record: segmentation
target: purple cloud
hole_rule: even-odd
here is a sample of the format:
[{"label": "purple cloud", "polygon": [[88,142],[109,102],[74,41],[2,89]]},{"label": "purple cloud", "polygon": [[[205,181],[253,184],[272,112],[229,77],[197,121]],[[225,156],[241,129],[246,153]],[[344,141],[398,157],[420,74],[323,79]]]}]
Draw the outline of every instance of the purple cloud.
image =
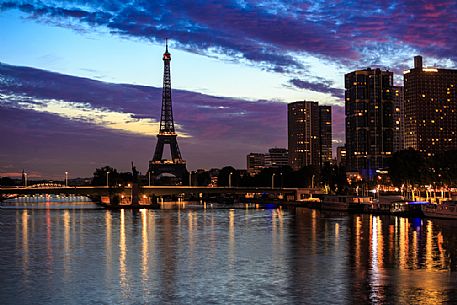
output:
[{"label": "purple cloud", "polygon": [[344,97],[344,89],[335,88],[333,82],[328,81],[321,79],[320,78],[320,82],[310,82],[302,80],[296,79],[292,79],[288,81],[292,85],[298,88],[303,89],[325,93],[331,94],[333,96],[339,99],[343,99]]},{"label": "purple cloud", "polygon": [[90,26],[101,26],[121,35],[161,41],[170,36],[183,48],[196,53],[218,52],[231,56],[234,60],[241,58],[281,72],[306,68],[292,56],[290,52],[304,52],[350,64],[357,60],[363,59],[363,49],[370,43],[385,43],[400,46],[405,43],[427,54],[445,56],[456,58],[455,52],[456,42],[448,37],[450,33],[456,33],[456,4],[452,1],[436,1],[432,3],[425,3],[414,1],[373,1],[369,3],[357,1],[307,1],[303,4],[287,1],[274,1],[267,6],[261,2],[240,4],[239,2],[226,0],[215,2],[201,2],[197,5],[192,1],[138,1],[133,4],[118,2],[94,1],[90,3],[77,1],[44,1],[2,2],[0,10],[18,9],[29,14],[34,18],[47,22],[58,20],[60,24],[66,24],[72,28],[74,20]]},{"label": "purple cloud", "polygon": [[[430,3],[410,0],[396,1],[307,1],[301,2],[276,0],[266,3],[260,2],[244,2],[224,0],[216,2],[204,1],[197,4],[193,1],[137,1],[133,3],[106,1],[83,2],[79,1],[23,1],[19,3],[5,0],[0,6],[0,10],[18,9],[41,21],[50,22],[58,21],[60,25],[65,24],[70,27],[74,27],[74,20],[86,25],[106,27],[113,32],[124,36],[163,41],[167,37],[171,37],[180,47],[199,54],[218,53],[228,55],[234,60],[242,59],[256,63],[266,68],[281,72],[307,69],[289,52],[306,53],[354,66],[354,61],[364,60],[366,48],[373,44],[384,44],[401,49],[405,44],[425,55],[450,58],[456,60],[457,41],[450,38],[457,30],[457,4],[453,1],[434,1]],[[369,64],[381,64],[379,61]]]},{"label": "purple cloud", "polygon": [[[161,104],[161,88],[107,83],[30,68],[12,66],[1,64],[0,69],[0,113],[1,143],[10,143],[2,148],[2,158],[15,166],[7,172],[20,172],[23,168],[34,171],[48,177],[58,177],[63,171],[70,171],[73,175],[90,176],[95,167],[110,164],[122,170],[127,170],[131,161],[135,162],[140,170],[146,171],[147,163],[152,157],[156,141],[156,133],[148,135],[107,128],[96,123],[95,114],[105,108],[107,112],[126,113],[133,113],[133,119],[144,119],[159,120]],[[250,102],[243,100],[217,97],[181,90],[173,90],[173,102],[175,123],[180,125],[183,131],[191,136],[187,138],[180,136],[178,140],[181,150],[191,169],[217,167],[230,164],[240,168],[245,168],[245,155],[254,151],[266,151],[272,147],[287,147],[287,108],[284,103],[263,101]],[[56,100],[63,105],[76,105],[83,108],[93,115],[93,122],[60,115],[54,112],[37,111],[30,108],[31,103],[45,107]]]}]

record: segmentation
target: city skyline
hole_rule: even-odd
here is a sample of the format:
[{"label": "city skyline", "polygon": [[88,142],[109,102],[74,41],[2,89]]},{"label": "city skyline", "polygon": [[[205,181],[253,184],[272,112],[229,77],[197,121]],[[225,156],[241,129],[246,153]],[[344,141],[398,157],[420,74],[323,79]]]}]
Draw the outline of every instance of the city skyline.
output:
[{"label": "city skyline", "polygon": [[[394,72],[395,84],[402,84],[402,71],[413,67],[411,54],[422,54],[426,60],[426,66],[456,67],[455,43],[448,36],[456,26],[456,4],[440,2],[423,4],[407,1],[364,4],[356,1],[348,5],[311,1],[300,5],[278,1],[254,4],[238,2],[201,3],[198,7],[181,2],[124,4],[93,2],[82,5],[76,1],[24,1],[20,2],[0,1],[0,35],[4,42],[0,48],[0,113],[2,120],[2,142],[14,146],[1,149],[0,174],[21,172],[22,168],[34,171],[36,176],[59,177],[65,171],[78,175],[78,170],[89,176],[96,167],[111,165],[123,170],[128,169],[131,159],[144,173],[153,153],[160,109],[161,59],[165,37],[169,37],[173,56],[172,74],[176,122],[184,159],[188,160],[190,169],[228,165],[243,167],[245,155],[252,151],[263,151],[269,147],[285,147],[287,142],[287,103],[303,100],[312,100],[333,107],[334,147],[344,143],[344,73],[366,67],[386,67]],[[70,91],[68,84],[91,86],[91,92]],[[111,151],[100,158],[93,158],[109,146]],[[196,118],[186,118],[183,112],[191,109]],[[66,142],[73,135],[74,146]],[[99,83],[75,77],[104,81]],[[67,88],[68,92],[59,92],[59,88]],[[62,156],[72,156],[66,162]],[[11,81],[21,85],[12,86]],[[21,67],[37,68],[41,71]]]}]

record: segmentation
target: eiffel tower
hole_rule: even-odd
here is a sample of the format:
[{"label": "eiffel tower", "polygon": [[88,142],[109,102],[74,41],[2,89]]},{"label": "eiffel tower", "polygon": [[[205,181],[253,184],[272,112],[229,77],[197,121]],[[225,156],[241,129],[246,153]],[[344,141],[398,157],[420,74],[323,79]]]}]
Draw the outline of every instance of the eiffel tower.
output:
[{"label": "eiffel tower", "polygon": [[[149,172],[156,178],[160,175],[166,173],[172,174],[176,177],[175,182],[182,181],[187,174],[186,163],[182,158],[177,141],[177,135],[175,131],[173,118],[171,92],[171,84],[170,67],[171,55],[168,51],[168,44],[166,40],[166,49],[163,55],[164,67],[162,102],[160,126],[155,152],[153,158],[149,163]],[[163,159],[164,144],[170,145],[171,160]]]}]

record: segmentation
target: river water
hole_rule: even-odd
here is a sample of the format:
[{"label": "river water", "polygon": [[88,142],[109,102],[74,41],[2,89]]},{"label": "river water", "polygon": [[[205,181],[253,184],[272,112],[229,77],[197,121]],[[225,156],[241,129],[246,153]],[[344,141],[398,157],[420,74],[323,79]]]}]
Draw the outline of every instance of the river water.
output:
[{"label": "river water", "polygon": [[204,209],[180,205],[175,209],[133,211],[129,210],[113,211],[91,209],[92,205],[66,203],[66,209],[57,209],[58,204],[48,205],[41,209],[0,209],[0,304],[9,304],[355,304],[435,304],[457,302],[457,222],[450,221],[321,212],[304,208],[295,210],[273,209]]}]

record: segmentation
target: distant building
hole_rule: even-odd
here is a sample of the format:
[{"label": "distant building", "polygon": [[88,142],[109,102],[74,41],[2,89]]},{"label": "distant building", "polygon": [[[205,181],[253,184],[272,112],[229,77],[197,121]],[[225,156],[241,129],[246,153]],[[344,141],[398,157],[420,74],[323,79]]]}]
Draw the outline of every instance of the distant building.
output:
[{"label": "distant building", "polygon": [[270,168],[278,168],[289,165],[288,164],[288,150],[285,148],[271,148],[267,154],[265,156],[265,167]]},{"label": "distant building", "polygon": [[209,174],[210,176],[211,182],[209,186],[214,187],[218,186],[218,177],[220,170],[217,168],[212,168],[209,170]]},{"label": "distant building", "polygon": [[321,166],[327,162],[332,162],[332,117],[331,106],[319,106],[319,123],[320,127],[319,132],[320,147],[321,161]]},{"label": "distant building", "polygon": [[331,160],[331,108],[326,106],[319,107],[318,102],[306,101],[301,101],[288,104],[288,141],[289,163],[293,170],[298,170],[305,166],[320,166],[323,160]]},{"label": "distant building", "polygon": [[261,153],[251,153],[247,155],[247,171],[251,176],[260,173],[260,172],[264,167],[265,169],[265,154]]},{"label": "distant building", "polygon": [[393,92],[394,110],[393,116],[394,122],[393,150],[393,152],[399,151],[405,149],[404,145],[405,139],[405,129],[404,125],[405,121],[404,102],[404,95],[403,86],[393,86],[392,88]]},{"label": "distant building", "polygon": [[421,56],[414,56],[414,68],[404,72],[405,123],[405,148],[412,148],[430,156],[443,151],[457,149],[457,96],[456,92],[457,84],[457,70],[434,68],[427,68],[423,67]]},{"label": "distant building", "polygon": [[368,68],[367,69],[354,71],[345,75],[346,144],[347,156],[347,169],[350,171],[359,172],[363,177],[371,179],[373,178],[377,169],[387,166],[389,157],[390,158],[393,151],[393,141],[394,127],[393,112],[394,108],[393,95],[393,72]]},{"label": "distant building", "polygon": [[341,146],[337,147],[337,166],[346,166],[346,147],[344,146]]}]

